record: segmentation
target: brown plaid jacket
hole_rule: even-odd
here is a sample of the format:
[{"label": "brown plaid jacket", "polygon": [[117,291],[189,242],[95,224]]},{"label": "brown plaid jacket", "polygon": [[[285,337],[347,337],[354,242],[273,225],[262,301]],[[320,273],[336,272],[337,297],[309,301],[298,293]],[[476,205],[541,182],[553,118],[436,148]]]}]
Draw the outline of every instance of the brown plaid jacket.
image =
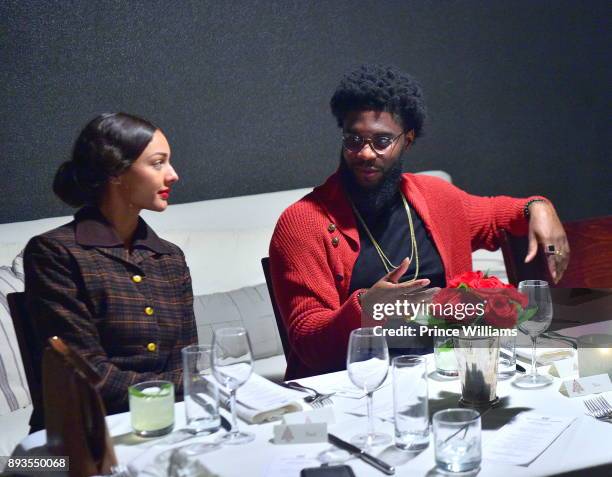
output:
[{"label": "brown plaid jacket", "polygon": [[183,389],[181,347],[198,342],[193,310],[193,298],[190,274],[182,251],[176,245],[161,239],[140,218],[130,254],[98,209],[85,208],[76,213],[74,221],[32,239],[26,247],[24,257],[26,303],[41,340],[57,334],[79,352],[94,366],[102,377],[100,391],[109,414],[128,410],[127,387],[134,383],[155,379],[171,380],[180,399]]}]

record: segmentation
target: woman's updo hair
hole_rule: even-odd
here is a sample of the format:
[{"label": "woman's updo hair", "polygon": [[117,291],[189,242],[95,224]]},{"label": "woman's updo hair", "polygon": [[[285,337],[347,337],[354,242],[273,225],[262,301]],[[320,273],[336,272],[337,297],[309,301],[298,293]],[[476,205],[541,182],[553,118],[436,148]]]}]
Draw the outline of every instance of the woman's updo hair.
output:
[{"label": "woman's updo hair", "polygon": [[147,120],[128,114],[119,112],[101,114],[86,125],[75,142],[71,160],[64,162],[59,168],[53,181],[53,190],[58,197],[67,204],[74,207],[97,204],[109,179],[119,175],[128,169],[142,153],[149,143],[158,128]]}]

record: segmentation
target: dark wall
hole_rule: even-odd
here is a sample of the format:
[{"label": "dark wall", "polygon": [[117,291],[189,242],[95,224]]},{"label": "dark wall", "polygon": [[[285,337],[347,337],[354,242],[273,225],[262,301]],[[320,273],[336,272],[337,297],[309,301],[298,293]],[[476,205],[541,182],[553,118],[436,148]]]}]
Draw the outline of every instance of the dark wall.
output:
[{"label": "dark wall", "polygon": [[460,187],[480,195],[541,193],[553,199],[564,220],[611,213],[610,118],[610,2],[604,1],[267,1],[154,2],[146,1],[69,2],[0,1],[0,82],[4,93],[0,102],[1,188],[3,195],[0,223],[71,213],[53,196],[50,187],[55,168],[70,155],[71,145],[81,127],[98,112],[122,110],[147,117],[165,129],[173,150],[173,161],[182,179],[175,189],[175,203],[311,186],[322,182],[337,166],[340,135],[329,112],[328,101],[343,71],[362,62],[393,63],[418,77],[426,92],[430,117],[425,137],[418,141],[406,160],[408,170],[445,169]]}]

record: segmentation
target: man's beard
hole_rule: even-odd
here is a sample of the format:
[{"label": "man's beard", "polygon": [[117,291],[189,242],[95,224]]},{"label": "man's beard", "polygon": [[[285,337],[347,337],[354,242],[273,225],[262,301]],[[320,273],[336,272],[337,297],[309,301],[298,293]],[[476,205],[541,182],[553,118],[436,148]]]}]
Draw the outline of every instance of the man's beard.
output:
[{"label": "man's beard", "polygon": [[375,187],[366,189],[358,184],[352,172],[348,167],[341,152],[339,170],[342,183],[349,196],[368,225],[374,225],[382,211],[389,207],[397,198],[402,171],[402,155],[397,160],[383,176],[380,183]]}]

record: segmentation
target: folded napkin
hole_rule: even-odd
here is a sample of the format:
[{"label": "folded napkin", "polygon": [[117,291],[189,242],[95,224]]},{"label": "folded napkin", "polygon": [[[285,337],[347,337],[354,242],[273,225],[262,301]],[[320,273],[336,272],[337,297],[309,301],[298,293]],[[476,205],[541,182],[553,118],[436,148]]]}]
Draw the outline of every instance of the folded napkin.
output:
[{"label": "folded napkin", "polygon": [[[302,402],[303,394],[299,392],[282,387],[257,374],[251,374],[247,382],[240,387],[237,392],[237,399],[236,408],[238,416],[243,420],[252,424],[258,424],[276,419],[287,413],[298,412],[303,409]],[[229,408],[229,393],[220,385],[222,406]]]},{"label": "folded napkin", "polygon": [[[556,361],[574,357],[574,352],[573,348],[553,347],[538,347],[536,351],[536,360],[539,365],[549,365]],[[531,362],[532,350],[531,348],[516,348],[517,357],[526,362]]]}]

